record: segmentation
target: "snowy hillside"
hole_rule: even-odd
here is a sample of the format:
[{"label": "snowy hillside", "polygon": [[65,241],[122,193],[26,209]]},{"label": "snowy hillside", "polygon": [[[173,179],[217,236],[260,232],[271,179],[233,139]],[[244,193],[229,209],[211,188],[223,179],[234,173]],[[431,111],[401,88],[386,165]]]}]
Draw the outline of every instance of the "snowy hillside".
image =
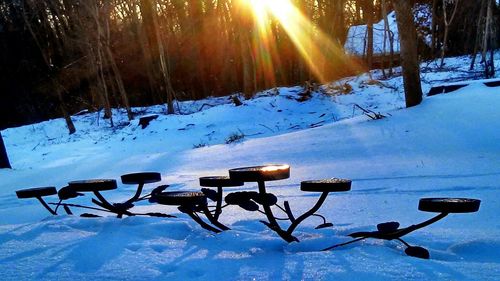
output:
[{"label": "snowy hillside", "polygon": [[[2,131],[14,170],[0,170],[0,273],[3,280],[400,280],[497,280],[500,275],[500,184],[500,110],[500,91],[478,83],[449,94],[429,97],[419,106],[405,110],[400,76],[382,82],[380,72],[374,70],[371,81],[367,75],[348,78],[322,87],[323,93],[316,92],[306,101],[300,101],[301,87],[265,91],[237,108],[226,97],[179,104],[186,115],[167,116],[162,114],[143,130],[136,121],[126,125],[123,113],[114,121],[122,125],[111,128],[93,113],[74,117],[77,133],[68,137],[61,119]],[[318,218],[310,219],[296,231],[301,243],[287,244],[259,222],[263,215],[227,207],[220,218],[233,229],[220,234],[208,233],[174,207],[146,204],[136,207],[145,211],[161,211],[175,214],[179,218],[109,217],[88,219],[75,216],[49,216],[36,200],[18,200],[14,191],[21,188],[52,185],[61,187],[71,180],[98,178],[118,178],[121,174],[140,171],[159,171],[162,175],[162,184],[171,184],[170,190],[199,190],[198,176],[227,175],[227,169],[266,163],[286,163],[291,165],[291,179],[269,183],[269,191],[275,193],[280,201],[289,200],[294,212],[304,212],[316,202],[316,194],[300,192],[299,185],[302,180],[337,177],[353,179],[352,191],[330,195],[320,212],[333,222],[335,227],[317,230]],[[350,240],[345,236],[351,232],[374,230],[377,223],[395,220],[406,226],[430,218],[432,214],[417,211],[418,200],[423,197],[469,197],[483,200],[479,212],[471,214],[454,214],[431,226],[408,235],[407,242],[429,248],[431,260],[423,260],[405,256],[400,244],[391,241],[369,240],[327,252],[319,251],[324,247]],[[466,71],[468,58],[447,59],[446,69],[437,73],[434,64],[423,64],[424,91],[444,80],[455,80],[474,77],[477,73]],[[135,187],[122,185],[117,190],[105,192],[106,198],[118,202],[130,196]],[[372,121],[355,105],[384,114],[386,118]],[[163,113],[162,107],[144,109],[144,114]],[[255,185],[247,184],[230,190],[255,190]],[[89,203],[91,196],[83,196],[74,202]],[[228,140],[237,134],[242,138],[234,143]],[[352,89],[346,94],[340,94],[343,89]],[[145,186],[149,192],[155,185]]]},{"label": "snowy hillside", "polygon": [[[388,32],[386,29],[384,19],[382,19],[378,22],[373,24],[373,55],[380,55],[389,54],[390,52],[391,36],[393,41],[393,52],[399,54],[400,50],[399,33],[396,20],[396,13],[393,11],[387,14],[387,18]],[[367,25],[356,25],[349,28],[346,41],[344,45],[345,50],[349,54],[361,56],[365,55],[367,51]],[[417,5],[415,11],[415,21],[417,24],[419,35],[429,46],[431,42],[431,37],[429,33],[431,24],[432,14],[429,5]]]}]

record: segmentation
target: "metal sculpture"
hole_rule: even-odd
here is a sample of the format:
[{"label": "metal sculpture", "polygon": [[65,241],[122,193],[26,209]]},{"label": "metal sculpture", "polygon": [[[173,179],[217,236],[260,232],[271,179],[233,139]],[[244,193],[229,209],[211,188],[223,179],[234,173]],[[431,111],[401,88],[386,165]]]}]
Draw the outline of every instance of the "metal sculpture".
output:
[{"label": "metal sculpture", "polygon": [[[198,178],[202,191],[164,191],[170,186],[160,185],[147,194],[142,196],[145,185],[161,181],[161,174],[153,172],[146,172],[121,175],[122,184],[138,185],[134,195],[124,202],[111,203],[100,192],[117,189],[117,180],[103,179],[72,181],[58,191],[53,187],[43,187],[23,189],[16,191],[18,199],[36,198],[52,215],[57,215],[61,205],[68,215],[73,215],[71,208],[79,208],[115,214],[119,218],[126,216],[147,216],[169,218],[176,216],[158,212],[142,213],[132,212],[132,208],[138,203],[142,201],[169,206],[176,206],[180,212],[186,214],[204,229],[217,233],[231,229],[220,221],[224,207],[237,206],[245,210],[265,214],[266,220],[260,221],[275,232],[286,242],[300,242],[293,234],[299,225],[312,216],[321,218],[322,222],[315,229],[334,227],[325,217],[317,213],[331,192],[345,192],[351,190],[352,180],[334,178],[328,179],[304,181],[300,184],[301,191],[321,193],[314,205],[298,217],[293,213],[289,202],[285,201],[280,205],[277,196],[267,191],[266,182],[288,179],[290,175],[290,165],[280,164],[238,168],[229,170],[229,176],[215,176]],[[434,217],[421,223],[400,228],[400,222],[389,222],[378,224],[376,231],[357,232],[349,234],[352,240],[323,249],[324,252],[369,238],[398,241],[405,245],[405,253],[410,256],[427,259],[430,257],[429,251],[423,247],[411,245],[401,238],[405,235],[434,223],[453,213],[471,213],[479,210],[481,200],[465,198],[424,198],[419,201],[418,209],[422,211],[440,213]],[[65,201],[85,195],[92,192],[94,196],[90,201],[98,207],[69,203]],[[257,191],[233,191],[224,196],[224,189],[240,187],[249,182],[257,183]],[[47,203],[44,197],[58,195],[58,203]],[[280,210],[287,217],[276,217],[274,212]],[[81,217],[100,217],[96,214],[83,213]],[[209,200],[216,205],[208,205]]]},{"label": "metal sculpture", "polygon": [[355,239],[348,242],[339,244],[323,249],[323,251],[331,250],[335,248],[363,240],[369,238],[388,240],[396,240],[402,243],[406,246],[405,253],[410,256],[426,259],[429,259],[430,255],[428,250],[419,246],[413,246],[403,240],[402,237],[412,232],[432,224],[442,219],[451,213],[467,213],[478,212],[481,200],[466,198],[424,198],[420,199],[418,208],[420,211],[431,212],[435,212],[439,213],[438,215],[421,223],[409,226],[405,228],[399,228],[400,224],[399,222],[390,222],[382,223],[377,225],[377,231],[365,232],[357,232],[347,235]]}]

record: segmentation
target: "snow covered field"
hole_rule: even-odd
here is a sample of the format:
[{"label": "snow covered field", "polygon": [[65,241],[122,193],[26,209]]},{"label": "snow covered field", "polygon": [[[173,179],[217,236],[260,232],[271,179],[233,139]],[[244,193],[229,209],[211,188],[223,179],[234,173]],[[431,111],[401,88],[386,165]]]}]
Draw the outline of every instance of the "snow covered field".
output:
[{"label": "snow covered field", "polygon": [[[365,75],[344,80],[323,89],[332,95],[315,93],[309,101],[297,102],[301,88],[286,88],[265,92],[237,108],[224,98],[181,104],[184,112],[196,112],[205,103],[213,104],[196,113],[172,116],[162,115],[143,131],[135,120],[127,126],[121,117],[116,117],[117,128],[112,129],[94,113],[75,117],[76,134],[68,137],[62,119],[2,131],[14,170],[0,170],[0,276],[6,280],[338,280],[497,280],[500,275],[500,130],[500,89],[475,84],[449,94],[426,98],[420,106],[405,110],[400,77],[373,84]],[[287,163],[291,165],[291,179],[270,183],[269,191],[290,202],[294,212],[302,213],[316,202],[316,195],[299,191],[299,183],[303,180],[337,177],[353,179],[352,191],[330,195],[320,212],[335,224],[333,228],[314,230],[319,219],[311,218],[296,233],[301,242],[288,245],[258,221],[263,215],[226,207],[221,219],[233,229],[220,234],[208,233],[173,207],[146,205],[137,208],[152,211],[165,211],[179,216],[174,219],[131,217],[120,219],[109,217],[94,219],[66,216],[50,217],[36,200],[17,200],[14,190],[22,188],[53,185],[59,188],[72,180],[95,178],[118,178],[121,174],[140,171],[157,171],[162,173],[162,184],[171,184],[170,190],[199,190],[198,176],[227,175],[227,169],[266,163]],[[407,242],[429,248],[431,260],[422,260],[406,256],[401,245],[395,242],[369,240],[327,252],[319,251],[327,246],[349,240],[345,235],[355,231],[374,230],[377,223],[395,220],[406,226],[429,218],[434,214],[417,211],[418,200],[423,197],[471,197],[483,200],[479,212],[471,214],[453,214],[438,223],[408,235]],[[446,71],[436,73],[424,67],[423,84],[425,91],[445,79],[469,77],[476,75],[466,71],[468,58],[448,59]],[[135,187],[121,186],[117,190],[104,193],[112,201],[119,201],[131,196]],[[371,120],[355,108],[354,104],[387,115],[383,120]],[[350,95],[333,95],[334,87],[347,82],[354,89]],[[245,136],[239,142],[224,144],[231,135]],[[255,190],[253,184],[230,190]],[[161,107],[146,109],[148,114],[161,112]],[[91,201],[88,195],[75,200],[82,203]],[[378,79],[381,74],[374,71],[373,78]]]}]

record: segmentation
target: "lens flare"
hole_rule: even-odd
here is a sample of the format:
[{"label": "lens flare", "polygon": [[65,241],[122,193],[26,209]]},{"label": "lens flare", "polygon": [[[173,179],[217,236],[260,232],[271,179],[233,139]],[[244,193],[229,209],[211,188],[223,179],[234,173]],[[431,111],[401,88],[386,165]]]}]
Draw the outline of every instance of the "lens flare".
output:
[{"label": "lens flare", "polygon": [[273,20],[279,23],[290,39],[313,75],[320,82],[324,83],[328,82],[326,73],[330,73],[335,72],[335,68],[340,65],[349,67],[353,70],[359,70],[360,66],[345,55],[341,46],[327,35],[315,25],[306,17],[302,13],[290,0],[242,0],[247,7],[253,12],[258,33],[254,35],[254,47],[255,57],[259,60],[258,64],[262,67],[267,79],[274,75],[275,71],[274,67],[278,64],[279,67],[280,62],[272,27]]}]

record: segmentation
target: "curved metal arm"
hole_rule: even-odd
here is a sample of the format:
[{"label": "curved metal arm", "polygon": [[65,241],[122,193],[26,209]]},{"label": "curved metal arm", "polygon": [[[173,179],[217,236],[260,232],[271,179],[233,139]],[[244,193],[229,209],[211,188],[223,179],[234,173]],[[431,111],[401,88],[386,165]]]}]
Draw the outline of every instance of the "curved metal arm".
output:
[{"label": "curved metal arm", "polygon": [[293,221],[289,228],[288,227],[287,233],[291,235],[298,225],[304,221],[304,220],[313,215],[316,213],[325,201],[328,196],[329,192],[323,192],[318,200],[314,206],[308,211]]},{"label": "curved metal arm", "polygon": [[94,194],[100,202],[102,204],[97,204],[100,205],[102,207],[114,212],[116,211],[116,208],[110,203],[101,195],[99,191],[93,191]]},{"label": "curved metal arm", "polygon": [[42,198],[43,197],[38,196],[36,197],[43,206],[53,215],[57,215],[57,213],[51,208],[48,205]]},{"label": "curved metal arm", "polygon": [[138,186],[136,193],[134,196],[125,202],[123,203],[125,204],[129,204],[134,202],[138,200],[142,192],[144,185],[144,183],[140,183]]},{"label": "curved metal arm", "polygon": [[[269,224],[266,223],[267,226],[274,231],[282,238],[287,242],[290,243],[296,241],[297,243],[298,239],[297,238],[293,236],[288,232],[283,230],[279,225],[272,211],[271,207],[267,202],[263,202],[262,207],[263,205],[264,211],[269,222]],[[266,192],[265,184],[263,181],[259,181],[258,184],[259,191],[260,195],[265,196]]]},{"label": "curved metal arm", "polygon": [[450,213],[441,213],[436,216],[430,219],[418,224],[407,227],[402,229],[398,229],[394,231],[386,233],[383,233],[379,231],[367,232],[360,232],[352,233],[347,236],[349,236],[356,239],[343,243],[337,244],[327,248],[326,248],[321,251],[326,251],[342,246],[346,245],[369,238],[374,238],[378,239],[391,240],[396,239],[402,242],[408,247],[410,245],[399,238],[403,236],[434,223],[446,217]]},{"label": "curved metal arm", "polygon": [[196,213],[189,211],[191,212],[184,212],[188,215],[197,223],[203,228],[210,231],[217,233],[219,233],[222,231],[210,225],[205,222],[200,218],[196,215]]},{"label": "curved metal arm", "polygon": [[222,212],[222,208],[223,192],[223,188],[221,187],[217,187],[217,199],[215,213],[213,216],[213,218],[217,221],[219,217]]},{"label": "curved metal arm", "polygon": [[[204,214],[211,223],[219,228],[223,230],[230,230],[230,228],[219,222],[216,216],[216,215],[212,215],[212,214],[208,208],[207,206],[203,206],[203,208],[202,209]],[[217,214],[217,212],[215,213]]]},{"label": "curved metal arm", "polygon": [[436,222],[446,217],[450,213],[441,213],[436,216],[430,219],[418,224],[409,226],[405,228],[399,229],[389,232],[382,232],[378,231],[368,232],[357,232],[348,235],[354,238],[362,237],[367,238],[375,238],[379,239],[390,240],[397,239],[414,231],[420,229]]},{"label": "curved metal arm", "polygon": [[99,191],[94,191],[94,195],[96,196],[98,200],[92,199],[92,202],[96,204],[117,214],[119,219],[120,218],[124,215],[130,216],[134,216],[134,214],[122,208],[123,209],[118,208],[112,204],[107,201],[100,193]]},{"label": "curved metal arm", "polygon": [[450,213],[441,213],[436,216],[428,220],[418,224],[409,226],[409,227],[402,229],[399,231],[397,233],[395,238],[398,238],[408,234],[416,230],[420,229],[436,222],[442,219],[448,215]]}]

